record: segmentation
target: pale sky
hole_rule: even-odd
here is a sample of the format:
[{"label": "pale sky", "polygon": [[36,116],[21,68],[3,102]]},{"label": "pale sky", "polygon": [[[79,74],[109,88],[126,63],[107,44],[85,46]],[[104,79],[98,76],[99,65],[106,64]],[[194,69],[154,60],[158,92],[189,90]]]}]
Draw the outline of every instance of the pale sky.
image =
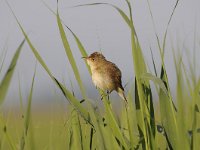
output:
[{"label": "pale sky", "polygon": [[[131,54],[130,31],[128,27],[115,9],[108,6],[96,6],[73,8],[71,7],[77,5],[96,2],[107,2],[115,5],[122,9],[128,14],[128,9],[124,0],[105,0],[101,1],[93,0],[60,0],[59,6],[60,16],[64,21],[78,36],[87,50],[88,54],[101,49],[106,58],[116,64],[121,69],[123,78],[123,85],[133,79],[134,74]],[[28,33],[31,40],[54,75],[61,81],[65,81],[66,85],[70,88],[69,78],[72,80],[76,94],[79,95],[79,91],[67,58],[61,41],[55,16],[45,7],[41,0],[7,0],[27,33]],[[190,55],[186,55],[187,53],[183,52],[184,56],[193,59],[191,55],[194,47],[194,34],[196,37],[196,46],[197,51],[196,56],[199,57],[200,39],[200,0],[180,0],[169,28],[169,33],[167,38],[166,65],[171,87],[175,89],[175,76],[171,46],[172,40],[176,50],[178,44],[181,50],[186,51],[187,48],[190,52]],[[159,69],[160,60],[151,18],[146,0],[132,0],[133,12],[133,18],[135,26],[146,61],[153,72],[150,52],[150,47],[152,48],[158,69]],[[23,40],[23,36],[15,20],[7,6],[4,0],[0,0],[0,52],[6,44],[8,50],[5,63],[3,70],[5,72],[12,56],[20,42]],[[28,94],[35,63],[35,58],[26,43],[23,49],[8,94],[7,99],[12,99],[13,96],[18,96],[18,74],[21,82],[24,96],[25,98]],[[166,27],[167,23],[176,1],[174,0],[149,0],[154,18],[157,32],[162,40]],[[87,95],[91,97],[97,94],[80,54],[78,49],[71,34],[66,30],[67,35],[83,81],[86,86],[88,91]],[[39,99],[45,95],[52,96],[55,88],[53,83],[38,63],[34,99]],[[56,0],[44,0],[53,10],[56,10]],[[1,80],[3,75],[1,72],[0,78]],[[200,63],[198,60],[198,68]]]}]

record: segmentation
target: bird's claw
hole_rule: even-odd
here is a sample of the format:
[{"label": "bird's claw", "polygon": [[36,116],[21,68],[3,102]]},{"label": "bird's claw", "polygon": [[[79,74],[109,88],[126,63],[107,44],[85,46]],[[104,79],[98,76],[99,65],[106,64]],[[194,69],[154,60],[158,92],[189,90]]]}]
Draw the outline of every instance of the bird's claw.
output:
[{"label": "bird's claw", "polygon": [[107,97],[109,101],[109,95],[111,92],[107,90],[105,95],[103,92],[101,95],[101,100],[103,100],[104,96],[108,96]]}]

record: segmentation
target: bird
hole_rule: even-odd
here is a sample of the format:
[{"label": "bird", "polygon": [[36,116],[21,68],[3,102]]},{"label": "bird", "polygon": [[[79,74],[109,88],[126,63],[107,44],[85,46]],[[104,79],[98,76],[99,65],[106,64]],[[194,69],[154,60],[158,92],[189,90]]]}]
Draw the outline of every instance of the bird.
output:
[{"label": "bird", "polygon": [[96,87],[104,91],[106,90],[109,95],[112,91],[116,91],[121,98],[127,103],[127,100],[124,93],[124,87],[123,89],[121,78],[122,78],[122,74],[119,68],[115,64],[110,61],[108,61],[102,53],[98,52],[95,52],[93,53],[87,57],[81,57],[85,59],[91,70],[92,81]]}]

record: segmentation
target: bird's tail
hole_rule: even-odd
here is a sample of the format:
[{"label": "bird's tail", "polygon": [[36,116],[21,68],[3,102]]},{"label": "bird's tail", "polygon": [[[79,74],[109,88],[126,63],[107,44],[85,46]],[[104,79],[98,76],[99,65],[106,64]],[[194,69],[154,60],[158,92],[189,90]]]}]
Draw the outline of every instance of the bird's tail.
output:
[{"label": "bird's tail", "polygon": [[117,91],[117,92],[122,99],[125,100],[126,103],[128,103],[128,102],[125,96],[124,91],[122,88],[118,88]]}]

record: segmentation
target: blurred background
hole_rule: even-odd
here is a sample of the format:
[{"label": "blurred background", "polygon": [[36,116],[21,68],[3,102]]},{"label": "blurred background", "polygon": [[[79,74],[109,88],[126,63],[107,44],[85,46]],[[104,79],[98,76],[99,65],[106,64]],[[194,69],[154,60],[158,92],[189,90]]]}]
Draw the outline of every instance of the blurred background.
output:
[{"label": "blurred background", "polygon": [[[127,91],[134,77],[130,36],[130,30],[116,10],[108,6],[94,6],[72,7],[78,5],[99,2],[106,2],[117,6],[128,13],[128,9],[124,0],[95,1],[93,0],[61,0],[59,3],[59,11],[62,19],[80,39],[88,53],[89,54],[95,51],[100,51],[105,55],[107,59],[115,63],[121,69],[123,84],[130,83],[126,88]],[[14,12],[36,48],[54,75],[70,89],[74,91],[77,97],[81,99],[80,92],[64,50],[60,36],[56,20],[56,16],[45,6],[42,0],[7,0],[11,6]],[[171,88],[172,91],[175,90],[176,79],[172,51],[173,48],[177,54],[179,50],[183,57],[183,61],[188,65],[188,59],[193,60],[196,56],[196,68],[199,68],[200,62],[197,57],[200,56],[200,47],[200,0],[181,0],[178,5],[169,27],[166,46],[165,62]],[[155,59],[157,69],[160,70],[160,57],[152,21],[149,10],[147,1],[132,0],[133,12],[133,18],[137,34],[150,71],[153,72],[153,64],[151,58],[151,48]],[[26,102],[30,88],[36,60],[27,44],[25,44],[21,54],[4,104],[2,105],[5,110],[8,107],[19,108],[19,83],[20,83],[23,98]],[[6,52],[6,57],[3,69],[0,75],[1,80],[8,67],[14,53],[19,44],[24,38],[18,26],[5,1],[0,0],[0,51],[2,55]],[[45,108],[54,107],[62,107],[67,102],[60,91],[54,84],[42,67],[38,63],[37,67],[36,80],[34,88],[33,103],[35,109],[41,107]],[[153,15],[157,32],[160,39],[163,39],[169,18],[176,2],[175,0],[149,0],[150,5]],[[70,32],[66,30],[67,36],[76,61],[89,98],[99,100],[98,93],[93,84],[90,76],[75,42]],[[56,0],[43,0],[49,7],[55,11],[57,6]],[[111,97],[116,97],[116,93],[113,93]]]}]

